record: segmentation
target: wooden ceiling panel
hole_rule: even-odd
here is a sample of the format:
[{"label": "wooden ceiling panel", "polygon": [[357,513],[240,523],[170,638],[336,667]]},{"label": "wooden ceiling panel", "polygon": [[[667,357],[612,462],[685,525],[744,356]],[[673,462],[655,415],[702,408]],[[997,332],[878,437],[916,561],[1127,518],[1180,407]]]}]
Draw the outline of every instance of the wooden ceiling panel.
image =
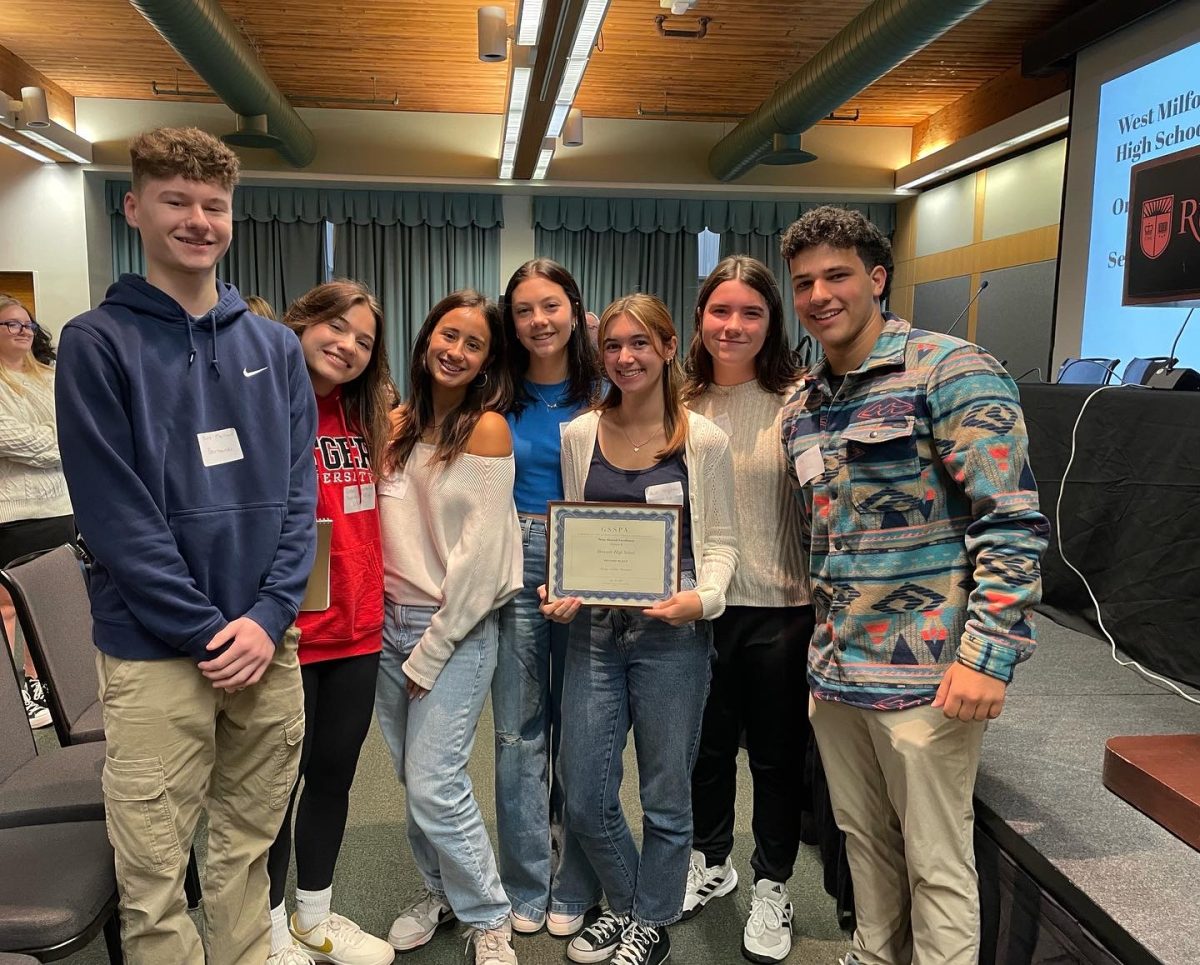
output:
[{"label": "wooden ceiling panel", "polygon": [[[507,65],[482,63],[476,57],[476,9],[484,0],[361,0],[336,4],[323,0],[224,0],[223,6],[254,48],[278,87],[300,106],[370,106],[361,102],[377,96],[381,108],[420,111],[499,113],[503,108]],[[660,37],[654,19],[665,12],[655,0],[614,0],[576,103],[589,116],[637,118],[639,109],[685,118],[728,115],[731,121],[749,113],[868,4],[860,0],[700,0],[689,16],[669,19],[668,26],[694,26],[699,15],[713,18],[702,41]],[[4,0],[0,5],[0,44],[75,95],[152,99],[151,82],[188,91],[208,90],[126,0]],[[1023,42],[1082,5],[1086,0],[993,0],[984,8],[839,108],[839,112],[860,111],[860,124],[912,126],[1018,64]]]}]

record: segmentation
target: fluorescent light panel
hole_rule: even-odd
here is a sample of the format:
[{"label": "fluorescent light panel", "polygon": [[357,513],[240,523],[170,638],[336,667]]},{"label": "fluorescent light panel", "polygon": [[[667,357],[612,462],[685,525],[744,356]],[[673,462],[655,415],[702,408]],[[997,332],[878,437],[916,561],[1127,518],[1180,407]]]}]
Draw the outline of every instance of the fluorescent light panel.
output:
[{"label": "fluorescent light panel", "polygon": [[590,55],[606,13],[610,0],[589,0],[579,22],[575,39],[569,59],[586,61]]},{"label": "fluorescent light panel", "polygon": [[48,126],[38,129],[20,128],[21,134],[54,152],[74,162],[84,164],[92,162],[91,145],[83,138],[66,128],[52,121]]},{"label": "fluorescent light panel", "polygon": [[946,165],[906,183],[897,185],[896,190],[912,189],[955,172],[975,165],[990,158],[997,157],[1016,147],[1066,127],[1069,118],[1063,117],[971,155]]},{"label": "fluorescent light panel", "polygon": [[549,165],[554,153],[552,148],[543,148],[540,153],[538,160],[532,175],[532,180],[539,180],[544,178],[547,172]]},{"label": "fluorescent light panel", "polygon": [[4,144],[31,158],[43,163],[52,164],[56,163],[54,158],[47,156],[36,150],[22,143],[8,137],[0,133],[0,143]]},{"label": "fluorescent light panel", "polygon": [[546,137],[553,138],[557,138],[561,132],[567,116],[572,105],[569,103],[556,103],[551,115],[546,132]]},{"label": "fluorescent light panel", "polygon": [[521,0],[518,17],[517,36],[517,43],[524,46],[532,46],[536,41],[543,13],[544,0]]}]

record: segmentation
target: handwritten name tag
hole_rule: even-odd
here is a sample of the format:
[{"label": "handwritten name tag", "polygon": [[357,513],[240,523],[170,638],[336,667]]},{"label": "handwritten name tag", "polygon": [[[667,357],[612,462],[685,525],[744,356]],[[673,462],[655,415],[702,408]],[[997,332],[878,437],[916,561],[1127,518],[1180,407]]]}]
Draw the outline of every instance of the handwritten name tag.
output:
[{"label": "handwritten name tag", "polygon": [[645,488],[645,499],[648,504],[681,504],[683,500],[683,490],[682,483],[677,481],[650,486]]},{"label": "handwritten name tag", "polygon": [[797,478],[801,486],[809,483],[824,472],[824,460],[819,446],[814,445],[796,457],[794,464]]},{"label": "handwritten name tag", "polygon": [[244,456],[237,433],[236,428],[230,428],[196,434],[204,467],[211,467],[242,460]]}]

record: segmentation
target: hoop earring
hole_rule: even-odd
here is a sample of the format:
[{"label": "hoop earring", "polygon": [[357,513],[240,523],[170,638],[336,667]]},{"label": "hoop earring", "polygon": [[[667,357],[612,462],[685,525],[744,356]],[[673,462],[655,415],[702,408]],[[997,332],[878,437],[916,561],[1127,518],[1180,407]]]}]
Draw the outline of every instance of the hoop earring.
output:
[{"label": "hoop earring", "polygon": [[488,373],[485,371],[481,373],[482,381],[477,381],[472,383],[473,388],[482,388],[486,386],[488,381]]}]

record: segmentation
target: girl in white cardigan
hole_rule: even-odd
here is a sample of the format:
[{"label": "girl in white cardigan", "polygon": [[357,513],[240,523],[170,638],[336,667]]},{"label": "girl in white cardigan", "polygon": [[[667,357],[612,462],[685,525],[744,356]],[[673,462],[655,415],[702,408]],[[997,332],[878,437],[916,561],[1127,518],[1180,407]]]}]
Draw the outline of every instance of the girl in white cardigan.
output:
[{"label": "girl in white cardigan", "polygon": [[[542,605],[547,618],[565,622],[581,617],[571,629],[565,672],[562,740],[568,819],[602,883],[609,909],[570,943],[567,957],[578,962],[612,961],[616,965],[659,965],[670,953],[666,927],[681,917],[692,832],[689,777],[695,757],[709,677],[711,638],[709,621],[721,614],[737,559],[732,523],[732,466],[727,436],[708,420],[684,408],[678,399],[682,380],[674,328],[667,307],[654,296],[635,294],[612,303],[600,318],[599,347],[611,388],[598,407],[568,424],[561,443],[564,492],[566,500],[683,503],[683,589],[645,610],[582,606],[571,597]],[[622,754],[629,729],[633,728],[644,820],[640,854],[620,806]]]},{"label": "girl in white cardigan", "polygon": [[376,697],[377,719],[406,792],[408,838],[425,887],[393,922],[388,941],[398,951],[409,951],[429,942],[437,928],[455,918],[471,929],[476,965],[517,965],[509,930],[510,907],[467,771],[479,718],[497,662],[497,610],[522,587],[521,536],[512,497],[514,474],[511,437],[505,419],[490,408],[505,392],[504,346],[498,308],[475,291],[460,291],[446,297],[431,310],[413,347],[410,396],[397,412],[395,435],[378,486],[386,598],[384,635]]},{"label": "girl in white cardigan", "polygon": [[[76,532],[58,448],[54,398],[54,369],[36,360],[32,350],[38,327],[25,307],[14,297],[0,293],[0,567],[30,553],[51,549],[74,540]],[[52,720],[27,647],[24,660],[25,683],[22,687],[29,724],[35,728],[48,726]],[[10,647],[15,639],[16,613],[8,593],[0,588],[0,610]]]}]

